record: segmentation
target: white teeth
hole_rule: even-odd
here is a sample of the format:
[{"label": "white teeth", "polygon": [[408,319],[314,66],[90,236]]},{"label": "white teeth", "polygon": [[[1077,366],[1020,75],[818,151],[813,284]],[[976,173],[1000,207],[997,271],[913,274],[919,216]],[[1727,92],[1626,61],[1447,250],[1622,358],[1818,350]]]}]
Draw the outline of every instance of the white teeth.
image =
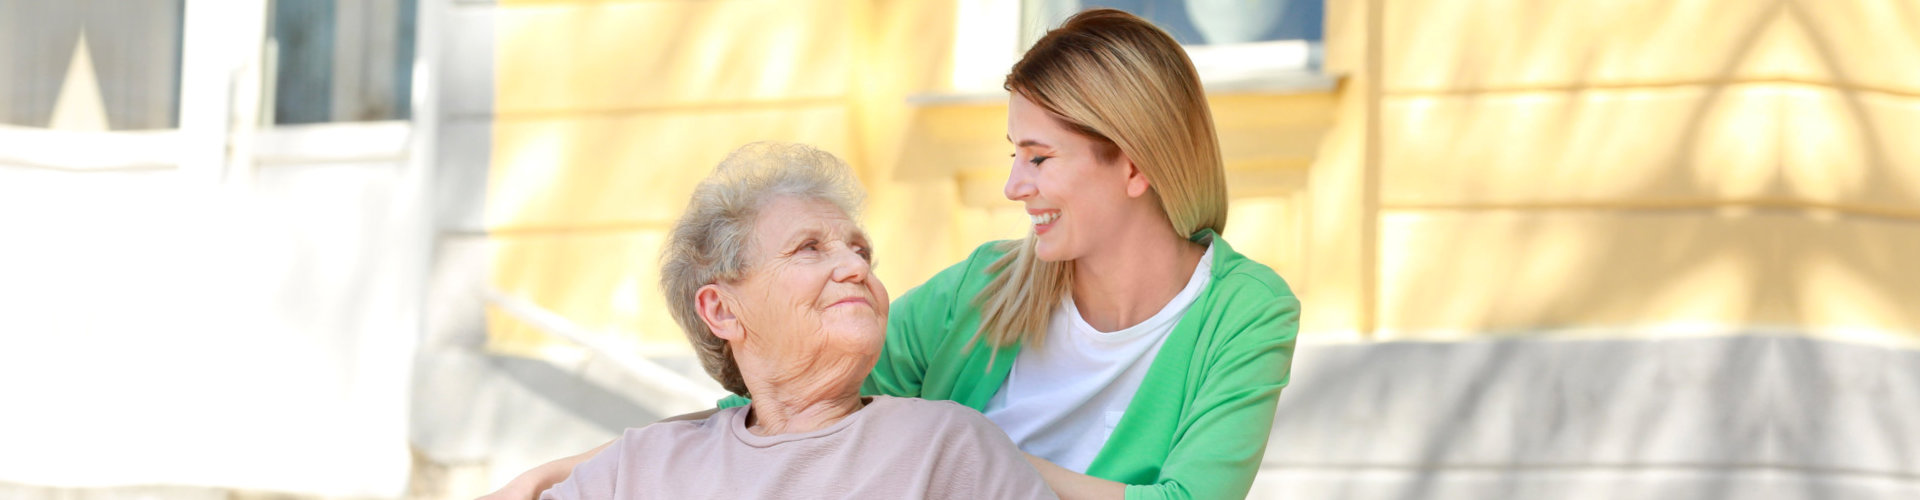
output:
[{"label": "white teeth", "polygon": [[1059,213],[1055,212],[1053,213],[1049,213],[1037,215],[1030,215],[1030,219],[1034,225],[1043,225],[1052,223],[1060,217]]}]

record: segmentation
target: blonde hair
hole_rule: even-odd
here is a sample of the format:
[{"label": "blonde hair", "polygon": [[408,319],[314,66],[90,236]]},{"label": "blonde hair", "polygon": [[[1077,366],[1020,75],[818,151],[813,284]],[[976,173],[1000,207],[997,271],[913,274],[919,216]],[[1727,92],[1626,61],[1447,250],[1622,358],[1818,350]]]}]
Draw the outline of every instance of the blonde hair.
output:
[{"label": "blonde hair", "polygon": [[[1108,162],[1122,152],[1144,173],[1178,237],[1187,238],[1203,228],[1223,232],[1227,215],[1225,175],[1214,126],[1196,69],[1174,38],[1147,21],[1117,9],[1091,9],[1075,15],[1037,41],[1012,68],[1004,87],[1029,99],[1071,130],[1095,141],[1097,155]],[[1003,246],[1007,253],[987,268],[996,277],[973,299],[983,312],[979,335],[997,347],[1023,342],[1037,346],[1046,331],[1054,308],[1071,291],[1071,262],[1044,262],[1035,255],[1033,236]]]},{"label": "blonde hair", "polygon": [[853,218],[863,201],[863,191],[849,167],[834,155],[806,145],[762,142],[746,145],[729,154],[694,190],[686,209],[671,230],[662,255],[661,287],[675,321],[681,326],[707,373],[729,391],[745,397],[749,393],[728,342],[713,334],[697,311],[696,295],[704,285],[741,279],[754,269],[753,262],[747,261],[760,208],[775,198],[785,196],[828,201]]}]

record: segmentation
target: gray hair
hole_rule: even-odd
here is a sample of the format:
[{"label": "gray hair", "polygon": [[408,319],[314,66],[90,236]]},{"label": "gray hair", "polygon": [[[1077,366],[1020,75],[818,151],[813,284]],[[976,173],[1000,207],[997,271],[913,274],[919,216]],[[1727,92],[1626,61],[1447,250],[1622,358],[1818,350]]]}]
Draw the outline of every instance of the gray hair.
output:
[{"label": "gray hair", "polygon": [[728,391],[744,396],[749,393],[728,342],[714,335],[697,311],[696,293],[705,285],[744,278],[753,268],[747,258],[760,208],[775,197],[786,196],[830,202],[852,217],[856,216],[865,196],[848,165],[834,155],[806,145],[757,141],[734,150],[694,190],[686,209],[672,229],[662,257],[661,286],[674,319],[680,324],[706,371]]}]

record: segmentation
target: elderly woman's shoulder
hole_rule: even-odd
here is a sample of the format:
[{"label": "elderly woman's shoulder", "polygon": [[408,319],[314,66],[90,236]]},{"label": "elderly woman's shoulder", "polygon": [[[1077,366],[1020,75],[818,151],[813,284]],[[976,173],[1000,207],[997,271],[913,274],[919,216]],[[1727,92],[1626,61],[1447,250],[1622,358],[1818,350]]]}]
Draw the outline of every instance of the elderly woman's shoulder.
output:
[{"label": "elderly woman's shoulder", "polygon": [[874,396],[874,408],[883,408],[889,419],[908,419],[949,428],[979,428],[990,429],[998,432],[997,426],[976,410],[952,401],[886,396]]},{"label": "elderly woman's shoulder", "polygon": [[750,408],[744,406],[719,409],[704,417],[667,419],[641,426],[625,428],[618,442],[641,443],[662,440],[684,439],[691,435],[712,434],[739,419],[737,414]]},{"label": "elderly woman's shoulder", "polygon": [[960,453],[994,463],[1009,463],[1024,464],[1016,446],[1002,429],[975,409],[950,401],[876,396],[871,409],[881,409],[868,420],[879,423],[891,434],[916,436],[919,448],[927,452]]}]

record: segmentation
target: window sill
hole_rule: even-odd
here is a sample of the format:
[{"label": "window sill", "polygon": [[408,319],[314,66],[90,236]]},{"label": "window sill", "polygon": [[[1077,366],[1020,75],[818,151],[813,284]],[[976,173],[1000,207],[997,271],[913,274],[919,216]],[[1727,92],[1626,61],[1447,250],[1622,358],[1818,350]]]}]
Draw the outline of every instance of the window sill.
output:
[{"label": "window sill", "polygon": [[85,172],[161,170],[176,168],[182,153],[180,146],[181,132],[175,129],[128,131],[81,131],[0,125],[0,165],[50,170]]},{"label": "window sill", "polygon": [[296,164],[397,161],[407,159],[412,126],[408,120],[389,121],[341,122],[263,127],[254,133],[253,162],[261,166]]}]

